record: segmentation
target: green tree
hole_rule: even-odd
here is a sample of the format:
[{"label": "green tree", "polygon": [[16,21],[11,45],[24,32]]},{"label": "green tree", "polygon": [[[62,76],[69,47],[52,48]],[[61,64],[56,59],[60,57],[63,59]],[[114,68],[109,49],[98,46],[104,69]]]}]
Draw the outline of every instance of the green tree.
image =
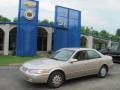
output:
[{"label": "green tree", "polygon": [[1,14],[0,17],[0,22],[11,22],[11,20],[6,17],[3,17]]},{"label": "green tree", "polygon": [[45,25],[49,26],[49,20],[45,19],[41,21],[40,20],[40,25]]},{"label": "green tree", "polygon": [[81,28],[81,33],[85,34],[85,27],[83,25]]},{"label": "green tree", "polygon": [[54,22],[52,21],[47,20],[49,19],[45,19],[41,21],[39,19],[39,25],[43,25],[50,26],[54,26]]},{"label": "green tree", "polygon": [[85,32],[86,35],[90,35],[90,31],[89,27],[86,27]]},{"label": "green tree", "polygon": [[109,34],[110,33],[106,32],[106,30],[102,30],[99,34],[100,38],[105,39],[109,39]]},{"label": "green tree", "polygon": [[112,35],[111,40],[117,42],[119,42],[120,41],[120,37],[115,35]]},{"label": "green tree", "polygon": [[49,24],[50,26],[54,26],[54,22],[52,21],[50,21]]},{"label": "green tree", "polygon": [[13,20],[13,22],[17,22],[18,20],[18,18],[16,16]]},{"label": "green tree", "polygon": [[120,40],[120,29],[117,29],[116,34],[116,35],[109,34],[106,30],[103,30],[99,32],[95,30],[90,31],[92,30],[88,27],[86,27],[82,26],[81,29],[81,33],[87,35],[92,35],[93,37],[97,37],[103,39],[111,39],[112,41],[119,42]]},{"label": "green tree", "polygon": [[94,30],[92,32],[92,36],[97,37],[99,36],[99,32]]},{"label": "green tree", "polygon": [[118,28],[116,32],[116,36],[120,36],[120,28]]}]

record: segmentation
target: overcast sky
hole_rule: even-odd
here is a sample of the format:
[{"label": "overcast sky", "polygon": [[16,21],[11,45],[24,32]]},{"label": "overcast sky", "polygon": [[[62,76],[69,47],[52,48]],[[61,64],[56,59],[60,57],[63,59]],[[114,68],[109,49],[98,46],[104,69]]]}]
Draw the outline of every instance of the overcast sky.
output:
[{"label": "overcast sky", "polygon": [[[96,30],[100,31],[101,30],[106,30],[110,33],[115,33],[116,29],[119,28],[120,28],[120,0],[38,0],[40,1],[39,10],[39,18],[40,20],[47,19],[54,21],[54,17],[55,5],[60,5],[62,6],[71,8],[79,10],[82,12],[82,26],[87,26],[92,27]],[[0,3],[0,14],[9,18],[12,19],[15,17],[17,17],[18,11],[18,6],[19,0],[1,0]]]}]

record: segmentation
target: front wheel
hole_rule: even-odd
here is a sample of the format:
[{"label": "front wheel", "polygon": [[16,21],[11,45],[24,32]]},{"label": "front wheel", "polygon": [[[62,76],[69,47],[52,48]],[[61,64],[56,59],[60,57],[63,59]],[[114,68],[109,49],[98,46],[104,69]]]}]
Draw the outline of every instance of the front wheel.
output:
[{"label": "front wheel", "polygon": [[49,76],[48,83],[49,87],[56,88],[60,87],[62,85],[64,81],[64,75],[60,72],[56,72],[58,71],[54,72]]},{"label": "front wheel", "polygon": [[105,78],[107,76],[108,72],[108,68],[106,66],[102,66],[99,71],[98,73],[98,77],[103,78]]}]

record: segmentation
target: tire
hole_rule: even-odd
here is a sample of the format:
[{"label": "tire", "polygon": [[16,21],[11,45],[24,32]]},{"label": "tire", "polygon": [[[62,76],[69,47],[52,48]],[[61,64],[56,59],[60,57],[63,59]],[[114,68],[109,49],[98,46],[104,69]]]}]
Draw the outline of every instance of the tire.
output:
[{"label": "tire", "polygon": [[52,88],[57,88],[61,86],[64,82],[65,78],[63,74],[61,72],[57,71],[55,72],[54,72],[49,76],[48,81],[48,86]]},{"label": "tire", "polygon": [[105,78],[106,77],[108,73],[108,69],[107,66],[103,65],[100,69],[98,73],[98,77],[101,78]]}]

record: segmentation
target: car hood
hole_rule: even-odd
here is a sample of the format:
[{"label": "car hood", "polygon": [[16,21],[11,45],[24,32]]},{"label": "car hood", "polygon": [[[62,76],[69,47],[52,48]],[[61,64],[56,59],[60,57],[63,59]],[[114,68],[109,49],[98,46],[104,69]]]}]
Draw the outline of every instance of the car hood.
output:
[{"label": "car hood", "polygon": [[57,61],[53,59],[47,58],[40,58],[42,59],[37,59],[29,61],[23,64],[23,66],[29,69],[49,69],[57,66],[65,62],[63,61]]}]

